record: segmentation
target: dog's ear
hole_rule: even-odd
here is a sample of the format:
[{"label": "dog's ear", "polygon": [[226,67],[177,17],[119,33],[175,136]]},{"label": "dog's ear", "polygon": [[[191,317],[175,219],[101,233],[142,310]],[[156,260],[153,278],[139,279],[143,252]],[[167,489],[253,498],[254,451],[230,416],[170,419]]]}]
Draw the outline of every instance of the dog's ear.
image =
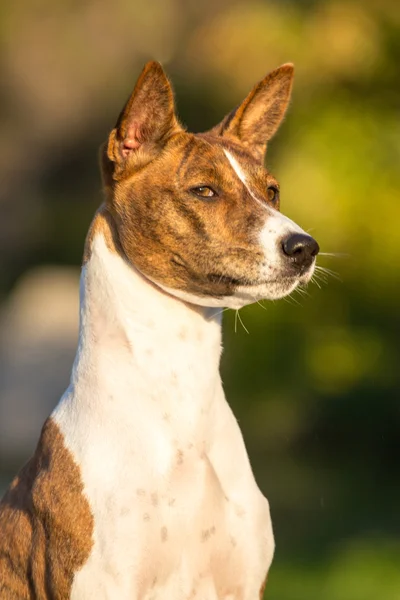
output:
[{"label": "dog's ear", "polygon": [[137,82],[133,92],[121,113],[115,127],[110,134],[106,152],[108,159],[113,162],[116,171],[121,172],[136,159],[141,164],[152,157],[172,134],[182,130],[176,118],[173,91],[170,83],[160,64],[154,61],[149,61],[145,66]]},{"label": "dog's ear", "polygon": [[216,135],[235,139],[249,148],[252,153],[256,155],[258,159],[263,160],[268,140],[275,134],[285,114],[290,98],[294,69],[292,64],[287,63],[268,74],[264,79],[257,84],[246,98],[240,105],[224,118],[224,120],[209,132]]}]

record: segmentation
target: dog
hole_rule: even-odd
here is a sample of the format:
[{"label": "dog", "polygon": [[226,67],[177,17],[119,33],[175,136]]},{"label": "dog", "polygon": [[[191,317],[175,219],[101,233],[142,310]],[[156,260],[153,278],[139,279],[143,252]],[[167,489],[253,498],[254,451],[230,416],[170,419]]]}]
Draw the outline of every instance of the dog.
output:
[{"label": "dog", "polygon": [[284,117],[292,87],[293,65],[286,64],[268,74],[222,122],[204,134],[187,133],[176,117],[172,87],[159,62],[147,63],[100,154],[105,198],[90,227],[85,245],[81,278],[79,343],[69,387],[43,427],[35,454],[14,479],[0,504],[0,599],[5,600],[255,600],[261,597],[275,547],[268,502],[255,482],[241,433],[224,395],[219,372],[221,348],[221,307],[239,308],[256,300],[281,298],[311,279],[319,249],[317,242],[279,211],[279,183],[263,165],[266,147]]}]

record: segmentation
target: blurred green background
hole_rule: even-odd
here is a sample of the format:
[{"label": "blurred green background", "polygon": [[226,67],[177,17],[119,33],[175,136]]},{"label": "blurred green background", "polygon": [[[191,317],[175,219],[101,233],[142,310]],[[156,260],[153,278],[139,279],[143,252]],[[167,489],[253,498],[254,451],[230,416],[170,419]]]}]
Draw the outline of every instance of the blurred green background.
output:
[{"label": "blurred green background", "polygon": [[0,488],[32,450],[44,418],[66,386],[75,348],[79,268],[85,233],[101,197],[96,151],[113,124],[146,59],[160,59],[175,84],[179,115],[191,131],[202,131],[219,121],[270,70],[284,62],[295,62],[296,72],[293,99],[286,120],[270,146],[266,163],[281,182],[282,210],[318,238],[322,252],[338,254],[320,257],[319,264],[340,274],[308,286],[309,296],[249,307],[239,313],[248,333],[231,312],[225,313],[223,375],[226,391],[242,429],[259,484],[270,501],[277,546],[265,597],[271,600],[400,600],[400,440],[400,313],[399,309],[400,143],[400,3],[396,0],[241,0],[147,0],[118,0],[112,3],[99,0],[7,0],[0,7],[1,123],[0,156]]}]

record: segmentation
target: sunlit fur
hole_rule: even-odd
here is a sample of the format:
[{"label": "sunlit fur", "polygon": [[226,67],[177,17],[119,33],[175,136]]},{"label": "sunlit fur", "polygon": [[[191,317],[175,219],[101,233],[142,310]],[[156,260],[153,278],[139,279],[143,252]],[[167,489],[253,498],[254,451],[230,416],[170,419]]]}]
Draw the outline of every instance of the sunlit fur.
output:
[{"label": "sunlit fur", "polygon": [[[115,225],[121,249],[128,261],[153,282],[182,299],[204,306],[227,306],[236,308],[263,298],[276,299],[288,294],[299,284],[310,279],[313,266],[306,272],[299,272],[282,252],[282,240],[290,234],[303,231],[295,224],[279,214],[279,203],[273,204],[268,200],[267,188],[272,185],[279,187],[275,177],[264,167],[263,156],[267,141],[275,132],[285,112],[289,97],[293,72],[292,65],[286,65],[268,75],[249,95],[240,107],[209,132],[204,134],[187,133],[176,119],[172,91],[164,73],[154,65],[146,68],[103,149],[102,162],[106,193],[106,208]],[[199,198],[192,191],[199,186],[208,186],[216,192],[214,198]]]},{"label": "sunlit fur", "polygon": [[[207,134],[188,134],[176,119],[171,86],[159,64],[148,63],[101,152],[105,202],[95,216],[87,237],[81,279],[80,328],[78,348],[69,386],[46,425],[33,459],[14,481],[0,508],[0,520],[8,524],[0,536],[0,598],[84,600],[259,600],[275,550],[268,502],[256,484],[237,422],[225,398],[220,377],[221,306],[237,308],[263,298],[280,298],[311,278],[315,259],[301,269],[281,248],[285,236],[303,231],[279,212],[279,201],[269,200],[268,186],[279,187],[275,178],[262,165],[267,142],[279,127],[289,100],[294,68],[287,64],[271,73],[255,87],[242,104]],[[209,198],[197,197],[196,188],[205,185],[216,192]]]}]

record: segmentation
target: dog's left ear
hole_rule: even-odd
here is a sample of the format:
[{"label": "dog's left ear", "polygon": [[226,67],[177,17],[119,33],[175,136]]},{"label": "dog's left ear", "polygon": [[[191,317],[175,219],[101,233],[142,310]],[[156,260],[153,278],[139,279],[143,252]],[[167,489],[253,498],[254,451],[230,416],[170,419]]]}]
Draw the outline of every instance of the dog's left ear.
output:
[{"label": "dog's left ear", "polygon": [[182,130],[175,115],[174,97],[171,85],[160,64],[154,61],[149,61],[145,66],[127,103],[119,116],[116,126],[110,134],[107,150],[108,159],[113,162],[117,173],[124,171],[127,165],[136,158],[140,164],[154,156],[172,134]]},{"label": "dog's left ear", "polygon": [[285,114],[290,98],[294,69],[292,63],[287,63],[268,74],[262,81],[257,84],[243,102],[229,114],[225,117],[223,121],[208,133],[234,139],[247,146],[252,153],[256,155],[259,160],[263,160],[268,140],[275,134]]}]

